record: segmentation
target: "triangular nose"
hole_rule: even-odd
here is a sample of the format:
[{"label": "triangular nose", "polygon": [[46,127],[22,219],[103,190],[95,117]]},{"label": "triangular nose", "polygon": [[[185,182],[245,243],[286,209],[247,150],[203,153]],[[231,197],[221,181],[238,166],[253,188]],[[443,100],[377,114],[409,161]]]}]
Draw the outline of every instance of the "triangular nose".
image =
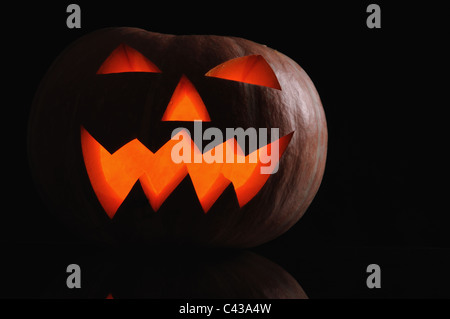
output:
[{"label": "triangular nose", "polygon": [[182,76],[174,92],[162,118],[162,121],[203,121],[207,122],[211,121],[206,107],[194,86],[184,74]]}]

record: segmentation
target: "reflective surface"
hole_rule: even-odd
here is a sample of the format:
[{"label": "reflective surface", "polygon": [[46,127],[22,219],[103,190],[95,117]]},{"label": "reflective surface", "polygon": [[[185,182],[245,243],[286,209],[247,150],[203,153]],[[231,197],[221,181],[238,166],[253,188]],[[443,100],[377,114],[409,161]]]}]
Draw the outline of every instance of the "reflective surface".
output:
[{"label": "reflective surface", "polygon": [[[263,246],[252,251],[229,251],[187,250],[170,248],[134,247],[111,249],[100,248],[87,245],[25,244],[21,245],[2,245],[2,281],[0,298],[86,298],[103,299],[109,296],[115,299],[143,298],[158,299],[215,299],[219,298],[234,299],[267,299],[376,298],[449,298],[449,250],[445,249],[324,247],[313,249],[293,249],[276,246]],[[78,264],[81,269],[81,289],[67,289],[66,281],[69,275],[66,271],[69,264]],[[369,289],[366,284],[369,264],[379,264],[381,271],[381,289]]]},{"label": "reflective surface", "polygon": [[140,248],[135,250],[121,251],[116,254],[110,251],[98,256],[91,256],[83,258],[80,265],[83,273],[83,289],[68,289],[65,281],[69,274],[57,276],[43,293],[44,298],[108,298],[121,299],[125,298],[176,299],[216,299],[220,298],[235,299],[303,299],[307,296],[296,280],[278,265],[256,254],[246,251],[205,251],[157,250],[149,248]]}]

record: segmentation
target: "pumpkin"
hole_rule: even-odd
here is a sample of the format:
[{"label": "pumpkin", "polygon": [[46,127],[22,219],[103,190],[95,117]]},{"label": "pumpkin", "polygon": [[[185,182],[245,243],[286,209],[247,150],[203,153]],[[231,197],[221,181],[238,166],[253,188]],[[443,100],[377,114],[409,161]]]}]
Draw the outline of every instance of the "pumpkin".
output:
[{"label": "pumpkin", "polygon": [[[41,195],[60,219],[83,237],[108,242],[186,243],[211,246],[252,247],[273,239],[285,232],[300,219],[315,196],[324,173],[327,145],[326,120],[319,96],[311,80],[302,68],[290,58],[271,48],[241,38],[206,35],[175,36],[156,33],[134,28],[107,28],[85,35],[70,46],[56,59],[40,84],[33,103],[29,124],[28,150],[31,170]],[[232,140],[220,141],[203,149],[189,133],[200,130],[202,134],[211,129],[225,133],[230,128],[239,128],[245,132],[253,128],[268,134],[266,144],[255,148]],[[183,156],[191,152],[192,162],[174,162],[173,149],[181,144]],[[263,174],[264,154],[279,154],[272,158],[276,168]],[[206,161],[226,151],[235,162]],[[246,161],[254,155],[257,161]]]}]

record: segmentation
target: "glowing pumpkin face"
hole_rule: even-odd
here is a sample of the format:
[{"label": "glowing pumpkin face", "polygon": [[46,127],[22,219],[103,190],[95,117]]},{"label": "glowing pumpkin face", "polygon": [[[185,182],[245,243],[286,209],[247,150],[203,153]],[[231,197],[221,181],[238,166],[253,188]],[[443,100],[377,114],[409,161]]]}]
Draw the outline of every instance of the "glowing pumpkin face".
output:
[{"label": "glowing pumpkin face", "polygon": [[[231,182],[233,185],[241,208],[256,195],[269,177],[269,174],[261,174],[260,154],[264,149],[255,150],[258,159],[252,163],[249,159],[250,155],[245,156],[241,149],[234,151],[227,141],[215,147],[207,153],[220,152],[224,158],[231,152],[234,159],[227,164],[226,157],[217,162],[207,162],[202,159],[198,164],[193,159],[187,163],[174,163],[171,154],[176,141],[181,139],[192,155],[196,154],[203,155],[188,133],[183,131],[154,153],[147,149],[139,140],[135,139],[111,154],[82,127],[81,132],[81,141],[86,168],[93,188],[99,200],[109,217],[112,218],[138,179],[155,213],[188,173],[205,214]],[[272,69],[260,55],[253,55],[227,61],[207,72],[206,76],[214,77],[280,89],[278,81]],[[163,115],[162,121],[211,121],[206,107],[194,86],[185,75],[182,75]],[[132,72],[162,73],[157,67],[136,50],[122,43],[111,54],[100,67],[97,73],[101,75]],[[276,147],[284,152],[293,133],[264,147]],[[234,140],[237,149],[239,144]]]},{"label": "glowing pumpkin face", "polygon": [[[179,36],[163,35],[132,28],[114,28],[99,31],[85,37],[63,53],[47,74],[37,94],[30,122],[29,151],[32,169],[45,197],[67,221],[88,236],[105,240],[139,239],[149,242],[188,242],[202,244],[249,247],[267,241],[283,233],[301,217],[317,191],[324,170],[327,136],[325,119],[319,97],[306,73],[293,61],[272,49],[243,39],[212,36]],[[279,129],[279,138],[268,138],[268,143],[257,148],[228,139],[210,144],[204,149],[195,138],[199,122],[206,129],[216,128],[225,135],[226,128],[248,128]],[[172,159],[175,145],[182,148],[189,161],[177,162]],[[261,168],[269,162],[278,168],[275,174],[262,174]],[[173,129],[184,127],[173,135]],[[277,150],[277,156],[269,158]]]}]

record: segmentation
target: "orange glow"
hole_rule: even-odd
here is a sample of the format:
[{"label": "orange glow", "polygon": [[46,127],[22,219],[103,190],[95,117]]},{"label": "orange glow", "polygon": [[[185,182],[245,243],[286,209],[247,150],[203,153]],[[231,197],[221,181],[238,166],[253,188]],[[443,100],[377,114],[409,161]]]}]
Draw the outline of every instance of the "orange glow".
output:
[{"label": "orange glow", "polygon": [[251,55],[248,56],[232,59],[221,64],[212,69],[205,74],[207,76],[242,82],[257,85],[269,87],[281,90],[280,85],[274,72],[270,66],[262,56],[258,55]]},{"label": "orange glow", "polygon": [[165,144],[154,154],[150,151],[142,144],[139,146],[150,154],[148,160],[143,166],[145,174],[141,175],[139,179],[142,187],[154,211],[158,210],[162,204],[188,173],[185,165],[181,163],[174,163],[171,158],[171,152],[174,145],[178,143],[178,139],[180,135],[183,136],[183,141],[186,141],[186,133],[183,131]]},{"label": "orange glow", "polygon": [[210,118],[206,107],[194,86],[184,74],[180,80],[174,92],[163,116],[161,121],[197,121],[195,120],[209,122]]},{"label": "orange glow", "polygon": [[[189,174],[199,201],[206,214],[230,183],[234,186],[240,207],[244,206],[256,195],[271,175],[260,173],[264,154],[270,154],[271,147],[279,147],[279,156],[276,160],[276,165],[290,142],[293,132],[268,145],[256,150],[257,159],[256,163],[250,163],[251,154],[244,156],[236,141],[229,140],[219,145],[202,155],[202,163],[194,163],[194,157],[201,152],[193,142],[186,131],[182,131],[164,145],[156,153],[150,152],[137,138],[131,141],[112,154],[105,149],[81,126],[81,141],[84,161],[91,184],[100,203],[109,217],[113,218],[116,212],[138,179],[154,211],[158,210],[162,204],[184,178]],[[183,143],[191,152],[191,163],[174,163],[171,156],[172,147],[179,143]],[[223,163],[206,163],[204,157],[212,152],[223,155]],[[232,152],[235,160],[231,163],[225,163],[227,152]],[[243,163],[238,162],[239,158],[244,159]],[[262,152],[268,149],[269,153]]]},{"label": "orange glow", "polygon": [[135,72],[140,72],[161,73],[161,71],[150,61],[139,52],[136,50],[124,44],[121,44],[116,48],[102,64],[96,74],[110,74],[114,73]]}]

